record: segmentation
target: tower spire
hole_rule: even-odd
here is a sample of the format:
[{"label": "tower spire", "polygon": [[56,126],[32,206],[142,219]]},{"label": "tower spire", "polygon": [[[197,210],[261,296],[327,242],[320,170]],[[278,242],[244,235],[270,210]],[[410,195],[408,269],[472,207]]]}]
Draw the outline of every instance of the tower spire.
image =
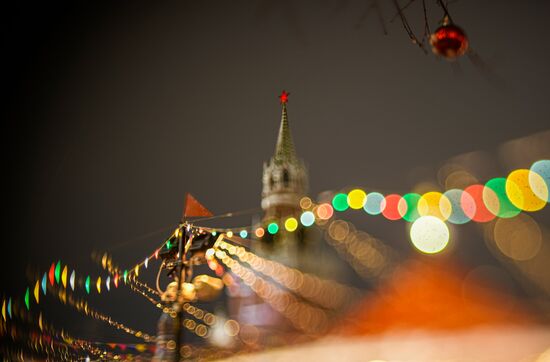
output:
[{"label": "tower spire", "polygon": [[268,162],[264,163],[262,197],[262,208],[265,210],[264,219],[269,220],[278,219],[292,215],[294,216],[299,215],[300,210],[299,203],[300,198],[307,192],[307,171],[302,161],[297,157],[289,126],[286,103],[288,102],[289,93],[284,90],[279,97],[282,109],[282,116],[274,155]]},{"label": "tower spire", "polygon": [[290,130],[288,119],[286,103],[288,102],[288,97],[290,93],[283,90],[280,96],[279,96],[282,107],[282,111],[281,122],[278,135],[274,157],[276,162],[295,162],[296,158],[296,153]]}]

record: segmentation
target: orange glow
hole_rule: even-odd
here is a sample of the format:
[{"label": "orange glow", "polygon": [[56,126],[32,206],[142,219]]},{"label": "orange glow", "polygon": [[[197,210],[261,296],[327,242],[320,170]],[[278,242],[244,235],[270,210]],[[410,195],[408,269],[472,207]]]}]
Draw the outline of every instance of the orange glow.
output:
[{"label": "orange glow", "polygon": [[265,234],[265,230],[262,228],[260,227],[256,229],[255,232],[256,237],[260,238],[264,236]]}]

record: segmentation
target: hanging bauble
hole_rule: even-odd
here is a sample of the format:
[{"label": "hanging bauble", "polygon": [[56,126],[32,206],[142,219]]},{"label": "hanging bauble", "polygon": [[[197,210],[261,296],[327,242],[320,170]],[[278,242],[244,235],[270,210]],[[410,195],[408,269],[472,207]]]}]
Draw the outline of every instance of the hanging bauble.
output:
[{"label": "hanging bauble", "polygon": [[465,54],[468,48],[468,39],[464,31],[459,27],[445,20],[443,25],[436,29],[436,30],[430,37],[430,43],[434,54],[441,56],[449,60],[453,60]]}]

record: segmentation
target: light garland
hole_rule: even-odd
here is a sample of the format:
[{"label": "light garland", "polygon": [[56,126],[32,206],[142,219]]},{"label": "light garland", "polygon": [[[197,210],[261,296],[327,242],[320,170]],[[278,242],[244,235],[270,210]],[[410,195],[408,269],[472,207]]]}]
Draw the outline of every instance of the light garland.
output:
[{"label": "light garland", "polygon": [[324,333],[328,325],[328,314],[322,309],[300,302],[296,297],[270,282],[266,281],[247,268],[242,266],[239,262],[227,255],[225,251],[217,249],[214,255],[225,265],[259,296],[263,300],[269,304],[277,311],[287,318],[297,329],[309,334],[315,335]]},{"label": "light garland", "polygon": [[352,303],[359,298],[361,294],[359,290],[336,282],[331,280],[325,280],[308,273],[304,273],[297,269],[288,267],[280,263],[260,257],[240,246],[235,246],[222,240],[218,245],[219,248],[224,250],[233,256],[237,256],[239,260],[248,264],[255,270],[272,279],[286,288],[303,298],[313,302],[323,307],[332,309],[344,307]]}]

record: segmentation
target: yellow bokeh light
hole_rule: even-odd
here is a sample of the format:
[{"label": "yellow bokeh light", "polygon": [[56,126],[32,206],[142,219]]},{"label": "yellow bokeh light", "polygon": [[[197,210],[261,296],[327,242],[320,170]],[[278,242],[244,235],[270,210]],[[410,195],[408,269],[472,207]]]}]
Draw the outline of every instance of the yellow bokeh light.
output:
[{"label": "yellow bokeh light", "polygon": [[446,224],[440,219],[434,216],[422,216],[413,223],[410,232],[410,237],[413,245],[420,251],[427,254],[434,254],[442,251],[447,245],[449,241],[449,230]]},{"label": "yellow bokeh light", "polygon": [[285,220],[285,229],[290,232],[292,232],[296,230],[298,226],[298,222],[296,218],[292,217],[289,218]]},{"label": "yellow bokeh light", "polygon": [[[539,175],[527,169],[519,169],[521,170],[516,170],[509,174],[506,181],[506,194],[507,196],[514,206],[524,211],[537,211],[542,209],[547,204],[546,199],[541,199],[538,195],[543,196],[548,194],[548,190],[543,178]],[[531,187],[532,187],[537,191],[535,193]]]},{"label": "yellow bokeh light", "polygon": [[452,212],[452,205],[448,198],[441,193],[433,191],[434,192],[429,192],[422,195],[418,202],[418,212],[420,216],[433,216],[439,219],[444,220],[448,219]]},{"label": "yellow bokeh light", "polygon": [[366,195],[365,191],[364,191],[360,189],[354,189],[348,193],[347,198],[350,208],[355,209],[362,209],[366,201],[366,199],[367,195]]}]

